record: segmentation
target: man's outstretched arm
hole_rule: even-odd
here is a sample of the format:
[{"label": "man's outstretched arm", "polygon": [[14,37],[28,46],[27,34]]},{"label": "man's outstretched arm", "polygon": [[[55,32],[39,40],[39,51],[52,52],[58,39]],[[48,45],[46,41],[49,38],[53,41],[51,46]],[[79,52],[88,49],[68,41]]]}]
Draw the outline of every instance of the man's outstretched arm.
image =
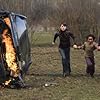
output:
[{"label": "man's outstretched arm", "polygon": [[52,44],[54,44],[56,40],[59,35],[57,32],[54,36],[54,38]]},{"label": "man's outstretched arm", "polygon": [[73,33],[69,32],[70,36],[73,40],[74,44],[76,44],[76,42],[75,37]]}]

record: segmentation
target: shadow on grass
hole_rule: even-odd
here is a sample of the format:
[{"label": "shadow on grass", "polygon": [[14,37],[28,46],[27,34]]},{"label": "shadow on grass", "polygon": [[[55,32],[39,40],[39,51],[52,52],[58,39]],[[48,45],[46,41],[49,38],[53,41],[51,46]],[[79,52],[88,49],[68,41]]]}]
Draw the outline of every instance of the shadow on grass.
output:
[{"label": "shadow on grass", "polygon": [[27,75],[39,77],[42,76],[40,77],[44,76],[43,77],[45,76],[52,77],[62,77],[62,74],[37,74],[39,73],[35,74],[37,73],[31,73],[33,74],[29,74]]},{"label": "shadow on grass", "polygon": [[[50,74],[52,73],[44,74],[37,74],[39,73],[35,74],[37,73],[31,73],[33,74],[28,74],[29,76],[42,77],[62,77],[64,76],[60,73],[61,74],[56,73],[58,74]],[[69,76],[68,77],[76,78],[85,77],[90,77],[85,74],[76,73],[78,74],[76,74],[72,74]],[[94,77],[100,78],[100,74],[95,74]]]},{"label": "shadow on grass", "polygon": [[[45,74],[41,74],[31,73],[33,74],[29,74],[27,75],[38,77],[43,77],[41,76],[45,77],[43,76],[54,77],[63,77],[63,75],[61,74],[49,74],[51,73]],[[87,75],[84,74],[72,74],[68,77],[83,77]],[[100,76],[100,74],[96,74],[95,76]]]}]

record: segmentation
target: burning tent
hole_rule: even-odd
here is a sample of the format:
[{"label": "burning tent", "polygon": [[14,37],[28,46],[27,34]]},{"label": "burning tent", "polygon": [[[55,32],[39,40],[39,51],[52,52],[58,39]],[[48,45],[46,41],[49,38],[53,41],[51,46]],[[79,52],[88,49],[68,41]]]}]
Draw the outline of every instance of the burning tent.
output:
[{"label": "burning tent", "polygon": [[[2,12],[0,17],[0,84],[4,86],[11,87],[24,87],[25,85],[22,78],[22,75],[25,70],[25,68],[27,69],[30,63],[29,64],[27,60],[26,62],[25,54],[23,58],[22,54],[23,56],[23,51],[20,51],[22,50],[20,49],[25,50],[21,48],[24,46],[21,44],[21,42],[22,44],[21,39],[25,37],[23,37],[24,32],[22,32],[22,36],[21,34],[19,39],[17,35],[18,33],[17,22],[19,21],[15,21],[16,23],[13,23],[13,21],[17,18],[14,16],[19,16],[11,13],[6,12]],[[28,53],[29,51],[31,49],[28,49]],[[27,40],[26,38],[25,40]],[[22,19],[22,16],[21,17]],[[16,38],[17,36],[17,39]],[[30,54],[29,55],[30,57]]]}]

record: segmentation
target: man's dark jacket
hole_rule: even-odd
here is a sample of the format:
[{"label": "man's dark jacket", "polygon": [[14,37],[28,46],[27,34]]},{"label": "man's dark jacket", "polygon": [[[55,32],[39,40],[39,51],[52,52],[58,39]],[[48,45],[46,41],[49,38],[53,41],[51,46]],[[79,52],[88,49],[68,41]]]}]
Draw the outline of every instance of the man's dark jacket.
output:
[{"label": "man's dark jacket", "polygon": [[75,44],[75,38],[73,34],[69,31],[59,31],[59,32],[55,34],[53,42],[55,43],[55,42],[58,36],[60,40],[59,47],[60,48],[69,48],[70,46],[70,39],[71,37],[74,41]]}]

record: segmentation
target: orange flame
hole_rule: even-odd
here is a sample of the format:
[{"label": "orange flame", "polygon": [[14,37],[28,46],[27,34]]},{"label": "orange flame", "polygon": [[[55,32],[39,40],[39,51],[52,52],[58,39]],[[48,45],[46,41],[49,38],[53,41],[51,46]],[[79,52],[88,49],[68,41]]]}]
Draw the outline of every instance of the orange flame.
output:
[{"label": "orange flame", "polygon": [[6,81],[5,84],[6,86],[10,84],[9,83],[12,81],[10,80]]},{"label": "orange flame", "polygon": [[[20,70],[16,61],[17,61],[15,47],[14,49],[13,41],[11,37],[11,34],[8,28],[7,27],[4,31],[3,29],[2,38],[3,38],[2,43],[6,44],[5,45],[6,52],[5,53],[5,59],[7,64],[8,65],[4,67],[8,67],[6,68],[10,70],[10,76],[14,77],[18,77],[20,73]],[[8,18],[4,18],[5,23],[7,24],[10,29],[11,26],[10,19]],[[4,82],[6,83],[3,84],[8,85],[9,85],[9,84],[11,81],[11,79],[8,80]]]},{"label": "orange flame", "polygon": [[7,64],[9,66],[7,66],[11,71],[11,76],[16,77],[18,77],[19,73],[19,68],[16,62],[16,55],[15,48],[13,46],[13,42],[9,33],[8,29],[6,29],[3,31],[2,38],[3,36],[3,41],[1,42],[5,43],[6,53],[5,55]]},{"label": "orange flame", "polygon": [[10,20],[9,18],[4,18],[5,23],[10,27],[11,27]]}]

